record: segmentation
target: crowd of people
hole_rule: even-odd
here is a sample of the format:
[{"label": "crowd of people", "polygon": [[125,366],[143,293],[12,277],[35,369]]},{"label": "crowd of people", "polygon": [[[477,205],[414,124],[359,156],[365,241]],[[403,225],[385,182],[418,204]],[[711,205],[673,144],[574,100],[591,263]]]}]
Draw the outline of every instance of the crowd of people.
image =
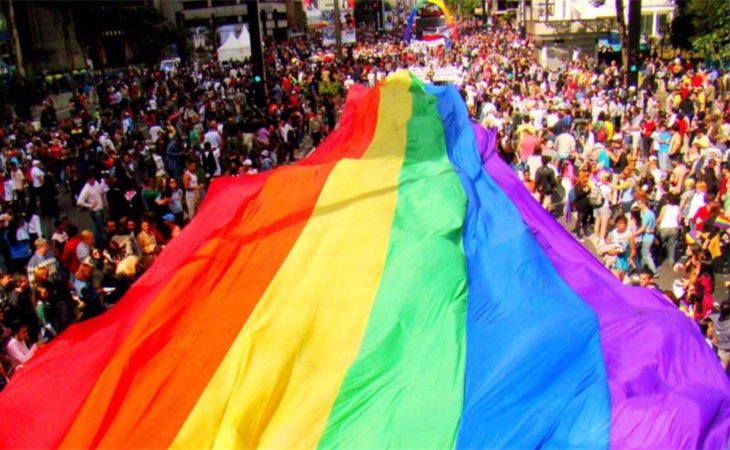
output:
[{"label": "crowd of people", "polygon": [[[498,149],[540,203],[558,215],[561,210],[577,238],[590,241],[612,272],[627,283],[635,276],[641,286],[652,288],[663,260],[678,272],[675,289],[665,294],[692,319],[712,330],[725,366],[730,360],[730,303],[715,304],[715,273],[728,271],[730,256],[726,214],[730,214],[728,143],[730,135],[730,74],[678,59],[670,61],[649,57],[643,62],[639,88],[623,88],[624,71],[614,62],[600,62],[577,51],[555,71],[536,64],[534,43],[522,38],[509,21],[496,20],[486,32],[477,21],[460,21],[449,45],[410,46],[400,40],[402,28],[396,27],[392,35],[381,35],[367,29],[358,30],[358,43],[341,60],[309,36],[265,45],[266,105],[253,102],[258,85],[248,64],[199,63],[167,72],[150,66],[95,77],[93,90],[78,88],[71,101],[71,117],[59,118],[50,99],[41,106],[40,128],[22,117],[0,127],[2,214],[0,218],[0,336],[4,338],[0,380],[7,381],[38,349],[73,323],[95,317],[114,305],[163,248],[196,214],[212,179],[221,176],[245,176],[293,162],[318,145],[335,127],[349,86],[355,83],[372,85],[400,68],[420,68],[433,81],[441,68],[458,72],[457,84],[474,119],[499,132]],[[88,215],[88,229],[73,222],[60,206],[62,197]]]}]

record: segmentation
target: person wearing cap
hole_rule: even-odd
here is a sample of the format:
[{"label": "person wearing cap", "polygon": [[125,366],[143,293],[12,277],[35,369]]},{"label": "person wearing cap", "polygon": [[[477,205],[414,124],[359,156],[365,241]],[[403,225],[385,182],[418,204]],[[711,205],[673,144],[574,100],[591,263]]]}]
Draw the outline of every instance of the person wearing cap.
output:
[{"label": "person wearing cap", "polygon": [[274,164],[270,156],[270,154],[268,150],[263,150],[261,153],[260,164],[261,170],[262,172],[270,170],[273,168]]},{"label": "person wearing cap", "polygon": [[181,233],[181,228],[177,225],[174,214],[169,213],[162,216],[162,220],[164,225],[168,231],[169,237],[168,241],[176,237]]},{"label": "person wearing cap", "polygon": [[243,165],[242,167],[244,171],[245,174],[249,175],[253,175],[259,172],[253,167],[253,163],[252,160],[247,158],[243,161]]}]

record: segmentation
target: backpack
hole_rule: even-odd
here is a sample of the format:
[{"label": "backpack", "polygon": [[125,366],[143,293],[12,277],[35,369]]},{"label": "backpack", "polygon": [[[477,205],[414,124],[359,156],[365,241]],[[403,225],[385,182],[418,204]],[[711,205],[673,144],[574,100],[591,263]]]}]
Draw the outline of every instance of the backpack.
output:
[{"label": "backpack", "polygon": [[8,235],[7,230],[4,235],[4,239],[8,245],[10,254],[11,260],[18,260],[22,259],[27,258],[33,255],[30,245],[30,241],[26,239],[22,240],[18,240],[15,244],[12,243]]},{"label": "backpack", "polygon": [[215,157],[212,151],[203,154],[203,166],[205,171],[208,176],[212,175],[216,172],[217,168]]},{"label": "backpack", "polygon": [[546,166],[542,166],[536,170],[535,179],[539,192],[540,192],[546,195],[550,195],[556,190],[557,184],[553,170]]},{"label": "backpack", "polygon": [[604,205],[605,199],[601,190],[598,185],[593,185],[588,196],[589,204],[595,208],[599,208]]}]

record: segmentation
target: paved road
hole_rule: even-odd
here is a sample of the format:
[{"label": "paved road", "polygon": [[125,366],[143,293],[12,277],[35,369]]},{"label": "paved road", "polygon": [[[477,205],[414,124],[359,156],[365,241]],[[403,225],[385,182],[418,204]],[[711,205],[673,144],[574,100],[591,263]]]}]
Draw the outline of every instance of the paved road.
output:
[{"label": "paved road", "polygon": [[[658,286],[663,290],[671,290],[674,281],[679,278],[678,274],[674,272],[670,265],[665,261],[657,267],[659,276],[655,281]],[[714,295],[716,300],[724,300],[727,296],[728,291],[725,286],[725,282],[730,281],[730,275],[720,274],[715,275],[716,283],[716,290]],[[594,256],[598,257],[598,253],[595,246],[589,239],[582,240],[582,243]],[[557,219],[564,226],[566,226],[561,214]]]},{"label": "paved road", "polygon": [[[62,212],[70,217],[71,221],[81,229],[88,228],[92,229],[93,225],[88,212],[82,211],[71,206],[70,194],[63,192],[60,204]],[[671,289],[673,281],[677,278],[677,274],[673,272],[671,267],[666,263],[658,267],[660,276],[656,281],[659,286],[662,290]],[[715,298],[721,300],[727,298],[727,290],[724,286],[724,282],[730,281],[730,276],[726,275],[717,275],[716,278],[717,289]],[[589,239],[583,241],[584,246],[595,255],[597,255],[596,249]],[[558,219],[560,223],[564,225],[562,213]]]}]

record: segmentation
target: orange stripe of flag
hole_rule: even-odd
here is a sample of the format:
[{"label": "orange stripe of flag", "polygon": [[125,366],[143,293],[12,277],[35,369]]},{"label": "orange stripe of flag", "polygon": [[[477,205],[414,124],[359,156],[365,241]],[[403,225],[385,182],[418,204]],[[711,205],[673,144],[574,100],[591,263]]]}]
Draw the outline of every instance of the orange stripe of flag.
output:
[{"label": "orange stripe of flag", "polygon": [[[303,165],[281,169],[269,178],[259,196],[248,205],[241,218],[232,222],[223,233],[227,241],[217,238],[211,241],[174,275],[136,324],[132,332],[99,378],[62,443],[62,447],[136,447],[155,448],[166,447],[175,436],[251,312],[301,232],[338,157],[361,157],[372,138],[378,118],[364,113],[377,109],[378,93],[366,98],[375,105],[363,105],[342,122],[342,130],[326,141],[319,156]],[[246,292],[233,292],[229,289],[234,279],[250,280]],[[310,165],[319,160],[332,162],[320,165]],[[226,207],[225,202],[207,207]],[[165,380],[159,380],[160,374],[168,374]]]}]

